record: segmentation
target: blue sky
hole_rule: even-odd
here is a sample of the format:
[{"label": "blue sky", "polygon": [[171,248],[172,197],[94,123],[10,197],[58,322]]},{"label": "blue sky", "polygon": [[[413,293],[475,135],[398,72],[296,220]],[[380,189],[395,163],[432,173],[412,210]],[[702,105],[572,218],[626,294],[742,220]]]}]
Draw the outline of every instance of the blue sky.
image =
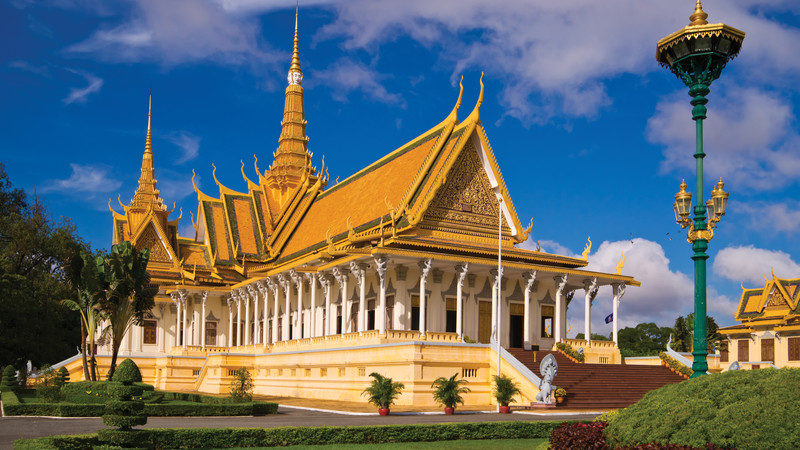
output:
[{"label": "blue sky", "polygon": [[[655,41],[688,24],[695,1],[643,2],[639,0],[510,1],[490,2],[473,0],[339,1],[301,2],[299,25],[309,146],[318,167],[324,154],[332,180],[342,179],[427,130],[446,116],[457,98],[459,77],[464,76],[463,118],[478,97],[480,71],[485,72],[486,95],[480,114],[522,222],[534,221],[531,246],[564,254],[580,254],[589,235],[594,244],[589,267],[612,272],[622,251],[626,255],[625,272],[642,281],[643,287],[629,289],[619,310],[623,326],[651,320],[665,326],[692,310],[692,252],[672,214],[672,201],[681,179],[694,180],[694,129],[685,87],[655,61]],[[265,169],[277,147],[294,22],[294,2],[257,0],[134,0],[114,3],[97,0],[13,0],[0,4],[0,74],[2,159],[13,183],[39,195],[55,216],[69,216],[94,247],[110,247],[111,217],[106,204],[131,200],[139,174],[147,120],[147,95],[153,83],[153,143],[158,184],[165,202],[183,208],[182,234],[188,234],[197,205],[190,179],[194,168],[202,191],[216,196],[211,164],[216,164],[219,181],[233,189],[246,190],[240,172],[241,159],[252,179],[254,153]],[[773,269],[778,277],[800,277],[800,217],[798,179],[800,172],[800,88],[800,4],[795,0],[705,0],[710,23],[724,22],[748,33],[741,54],[712,86],[706,127],[706,196],[721,175],[731,195],[729,210],[709,248],[709,311],[721,324],[731,324],[741,285],[756,288]],[[610,327],[600,322],[610,308],[610,291],[601,290],[595,305],[593,330],[608,334]],[[582,329],[582,311],[571,308],[572,334]]]}]

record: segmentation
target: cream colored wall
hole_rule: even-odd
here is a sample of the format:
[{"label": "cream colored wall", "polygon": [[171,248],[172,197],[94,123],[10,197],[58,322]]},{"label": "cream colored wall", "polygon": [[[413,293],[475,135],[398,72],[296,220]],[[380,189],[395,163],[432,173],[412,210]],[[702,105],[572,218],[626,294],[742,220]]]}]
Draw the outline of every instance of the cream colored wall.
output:
[{"label": "cream colored wall", "polygon": [[[762,336],[766,330],[755,332],[755,340],[750,335],[742,336],[732,336],[729,345],[729,361],[726,363],[720,363],[720,366],[726,370],[733,361],[738,361],[742,369],[751,369],[751,362],[761,362],[761,368],[765,368],[761,356],[761,345]],[[774,337],[774,365],[780,368],[786,367],[795,368],[800,368],[800,361],[788,361],[788,339],[795,336],[781,336],[780,339]],[[749,355],[748,361],[740,361],[739,350],[738,346],[740,340],[744,340],[748,341]]]}]

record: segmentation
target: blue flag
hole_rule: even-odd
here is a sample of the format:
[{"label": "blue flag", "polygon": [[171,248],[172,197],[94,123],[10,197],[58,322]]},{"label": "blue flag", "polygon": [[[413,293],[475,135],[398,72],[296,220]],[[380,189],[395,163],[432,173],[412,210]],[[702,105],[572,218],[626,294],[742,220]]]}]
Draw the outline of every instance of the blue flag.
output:
[{"label": "blue flag", "polygon": [[613,320],[613,313],[605,317],[605,323],[608,324],[612,322]]}]

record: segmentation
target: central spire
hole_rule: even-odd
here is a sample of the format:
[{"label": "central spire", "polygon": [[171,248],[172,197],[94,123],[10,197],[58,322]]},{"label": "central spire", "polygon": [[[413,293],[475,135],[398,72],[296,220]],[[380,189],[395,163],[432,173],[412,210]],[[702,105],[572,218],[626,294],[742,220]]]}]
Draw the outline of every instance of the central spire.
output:
[{"label": "central spire", "polygon": [[148,122],[145,146],[142,163],[140,179],[133,199],[130,207],[151,208],[158,211],[166,211],[166,208],[159,196],[159,192],[156,186],[156,180],[154,176],[154,162],[152,148],[151,123],[152,101],[152,96],[150,94],[148,112]]},{"label": "central spire", "polygon": [[274,154],[274,161],[267,175],[270,181],[270,186],[281,192],[280,198],[284,198],[284,194],[299,185],[305,177],[312,175],[314,170],[311,164],[311,155],[307,148],[308,138],[305,132],[306,122],[304,112],[303,90],[302,86],[303,74],[300,66],[298,24],[298,10],[296,10],[293,49],[290,68],[287,77],[288,85],[285,92],[285,105],[282,124],[282,131],[280,136],[278,149]]}]

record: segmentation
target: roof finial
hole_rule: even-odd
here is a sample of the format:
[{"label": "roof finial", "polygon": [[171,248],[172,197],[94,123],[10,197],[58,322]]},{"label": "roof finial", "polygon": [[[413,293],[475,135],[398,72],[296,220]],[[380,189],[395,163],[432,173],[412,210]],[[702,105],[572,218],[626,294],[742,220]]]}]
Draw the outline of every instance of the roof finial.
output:
[{"label": "roof finial", "polygon": [[695,26],[706,25],[709,23],[705,20],[708,18],[708,14],[704,12],[702,7],[701,0],[697,0],[696,3],[695,11],[690,17],[691,22],[689,26]]},{"label": "roof finial", "polygon": [[145,153],[149,153],[152,154],[152,150],[151,127],[151,122],[152,100],[152,88],[149,96],[148,119],[147,131],[146,136]]},{"label": "roof finial", "polygon": [[291,61],[290,72],[297,72],[302,73],[300,66],[299,51],[298,25],[299,5],[296,9],[295,23],[294,42],[293,52]]}]

